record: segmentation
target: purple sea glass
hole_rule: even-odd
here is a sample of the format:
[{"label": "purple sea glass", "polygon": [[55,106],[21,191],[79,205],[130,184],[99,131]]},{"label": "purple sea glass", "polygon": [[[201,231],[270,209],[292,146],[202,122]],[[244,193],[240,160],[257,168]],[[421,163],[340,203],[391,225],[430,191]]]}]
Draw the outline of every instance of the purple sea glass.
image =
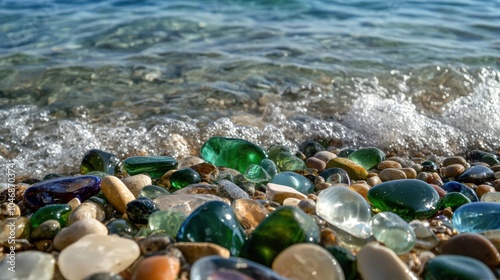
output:
[{"label": "purple sea glass", "polygon": [[95,195],[100,191],[101,181],[100,177],[87,175],[86,176],[66,177],[44,181],[34,184],[25,191],[24,198],[25,205],[33,209],[37,209],[46,205],[54,204],[67,203],[73,198],[77,198],[82,202]]}]

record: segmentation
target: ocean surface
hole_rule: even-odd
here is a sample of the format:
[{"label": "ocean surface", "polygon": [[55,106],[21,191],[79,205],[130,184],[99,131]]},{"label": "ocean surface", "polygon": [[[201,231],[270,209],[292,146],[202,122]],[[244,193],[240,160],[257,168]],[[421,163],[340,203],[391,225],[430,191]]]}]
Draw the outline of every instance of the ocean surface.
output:
[{"label": "ocean surface", "polygon": [[374,146],[401,154],[428,150],[441,155],[460,154],[475,148],[496,152],[500,147],[500,0],[451,0],[429,1],[379,0],[346,1],[328,0],[262,0],[258,1],[216,0],[149,1],[129,0],[100,1],[0,0],[0,163],[14,163],[17,175],[41,178],[48,173],[76,173],[83,154],[94,147],[116,154],[122,159],[135,155],[169,155],[177,158],[197,154],[202,143],[214,135],[243,138],[263,146],[279,144],[294,148],[304,140],[313,139],[333,148]]}]

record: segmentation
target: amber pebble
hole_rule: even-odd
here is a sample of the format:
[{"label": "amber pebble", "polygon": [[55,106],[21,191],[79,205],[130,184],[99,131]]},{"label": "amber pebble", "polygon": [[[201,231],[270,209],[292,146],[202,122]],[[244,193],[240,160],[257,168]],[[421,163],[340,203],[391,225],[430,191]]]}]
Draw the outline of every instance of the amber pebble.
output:
[{"label": "amber pebble", "polygon": [[180,262],[177,258],[169,256],[153,256],[142,260],[138,265],[133,278],[135,280],[175,280],[180,271]]},{"label": "amber pebble", "polygon": [[367,195],[370,188],[368,185],[364,184],[363,184],[355,183],[357,184],[350,185],[349,188],[354,191],[361,195],[367,200],[368,200]]},{"label": "amber pebble", "polygon": [[226,258],[230,258],[230,251],[223,247],[213,243],[205,242],[176,242],[173,246],[180,250],[188,263],[193,263],[199,259],[206,256],[217,255]]},{"label": "amber pebble", "polygon": [[453,164],[446,166],[446,168],[444,170],[444,176],[447,177],[457,177],[462,174],[465,170],[465,167],[461,164]]},{"label": "amber pebble", "polygon": [[415,179],[417,175],[417,173],[415,169],[410,167],[407,167],[399,169],[399,170],[403,171],[408,179]]},{"label": "amber pebble", "polygon": [[476,190],[475,190],[478,197],[479,198],[480,198],[485,194],[489,192],[495,192],[495,188],[491,186],[487,185],[480,185],[478,186],[477,186]]},{"label": "amber pebble", "polygon": [[106,198],[114,207],[117,210],[121,213],[126,213],[126,204],[135,199],[134,195],[132,193],[122,181],[118,178],[114,176],[108,176],[101,180],[101,188]]},{"label": "amber pebble", "polygon": [[369,177],[367,180],[368,185],[372,187],[381,183],[382,183],[382,180],[377,176],[371,176],[373,177]]},{"label": "amber pebble", "polygon": [[390,160],[386,160],[381,162],[377,165],[377,169],[382,170],[389,168],[402,168],[401,164],[398,162]]},{"label": "amber pebble", "polygon": [[385,168],[379,173],[379,177],[383,182],[390,181],[394,180],[407,179],[406,173],[400,170],[401,169],[391,168]]}]

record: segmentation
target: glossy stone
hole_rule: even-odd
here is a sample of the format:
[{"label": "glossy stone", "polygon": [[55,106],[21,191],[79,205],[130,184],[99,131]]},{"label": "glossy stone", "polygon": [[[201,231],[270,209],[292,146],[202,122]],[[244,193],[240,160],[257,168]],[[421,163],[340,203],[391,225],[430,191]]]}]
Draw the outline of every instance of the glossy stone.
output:
[{"label": "glossy stone", "polygon": [[268,216],[269,212],[262,204],[254,200],[250,199],[239,199],[233,202],[232,207],[238,220],[245,229],[253,229],[257,227],[261,221],[265,219]]},{"label": "glossy stone", "polygon": [[455,181],[452,181],[445,183],[441,188],[448,192],[458,192],[462,194],[468,198],[471,202],[475,202],[479,201],[479,200],[474,190],[461,183]]},{"label": "glossy stone", "polygon": [[286,278],[276,273],[269,268],[249,260],[241,258],[232,257],[228,258],[224,258],[216,256],[208,256],[200,259],[193,264],[190,273],[190,280],[205,280],[209,279],[214,280],[251,280],[255,279],[264,280],[286,280]]},{"label": "glossy stone", "polygon": [[104,172],[108,174],[113,175],[121,171],[121,162],[116,155],[109,153],[96,149],[92,149],[85,154],[82,160],[80,167],[80,174],[85,174],[94,171]]},{"label": "glossy stone", "polygon": [[138,229],[134,224],[127,220],[123,219],[118,219],[110,221],[106,224],[106,228],[108,229],[108,234],[111,235],[115,234],[121,237],[124,237],[129,238],[133,237],[137,234],[138,230]]},{"label": "glossy stone", "polygon": [[55,272],[55,259],[51,254],[35,251],[26,251],[24,252],[15,252],[15,255],[11,256],[7,255],[0,263],[0,279],[5,280],[52,280]]},{"label": "glossy stone", "polygon": [[101,178],[94,176],[77,176],[75,177],[68,177],[58,178],[46,181],[44,181],[34,184],[24,192],[24,198],[25,205],[31,208],[37,209],[45,205],[66,203],[76,197],[82,202],[95,195],[100,191]]},{"label": "glossy stone", "polygon": [[357,255],[357,268],[363,280],[393,279],[404,280],[413,280],[417,279],[409,270],[405,263],[401,261],[393,251],[386,247],[374,242],[370,242],[359,251]]},{"label": "glossy stone", "polygon": [[457,209],[454,213],[452,220],[453,225],[456,230],[461,233],[466,232],[479,233],[484,231],[500,229],[500,203],[488,202],[478,202],[476,203],[471,203],[463,205]]},{"label": "glossy stone", "polygon": [[381,212],[372,217],[370,222],[375,239],[389,248],[399,255],[407,253],[414,247],[416,240],[415,234],[410,226],[402,219],[398,215],[391,212]]},{"label": "glossy stone", "polygon": [[306,195],[314,191],[314,187],[310,180],[303,176],[294,172],[289,171],[285,171],[278,174],[269,182],[272,183],[287,186],[293,188],[301,193]]},{"label": "glossy stone", "polygon": [[436,163],[432,161],[425,161],[421,163],[422,169],[422,171],[427,172],[436,172],[438,169],[438,167]]},{"label": "glossy stone", "polygon": [[289,246],[299,243],[318,243],[320,239],[320,231],[315,221],[308,215],[298,208],[290,206],[284,206],[277,209],[261,222],[246,241],[240,255],[242,257],[262,264],[267,266],[271,265],[276,256]]},{"label": "glossy stone", "polygon": [[385,156],[384,152],[377,148],[373,147],[368,147],[370,148],[365,148],[359,149],[349,155],[348,158],[349,159],[360,165],[365,169],[368,170],[376,168],[379,163],[384,160],[385,160]]},{"label": "glossy stone", "polygon": [[211,201],[198,208],[194,211],[185,219],[180,228],[177,235],[177,241],[206,242],[214,243],[223,247],[229,250],[233,256],[238,255],[245,239],[244,230],[238,221],[234,212],[230,206],[223,202],[217,201]]},{"label": "glossy stone", "polygon": [[341,183],[345,184],[350,185],[350,180],[349,176],[345,170],[340,168],[334,168],[329,168],[323,171],[318,175],[324,178],[325,182],[333,184]]},{"label": "glossy stone", "polygon": [[241,139],[218,137],[212,137],[204,143],[200,150],[200,154],[203,159],[217,166],[221,166],[235,169],[242,173],[244,173],[250,164],[258,164],[267,156],[262,148],[248,141]]},{"label": "glossy stone", "polygon": [[208,256],[216,255],[221,257],[228,258],[230,257],[230,252],[225,248],[213,243],[207,242],[175,242],[173,246],[181,251],[187,262],[192,264],[201,258]]},{"label": "glossy stone", "polygon": [[414,220],[409,223],[409,226],[413,229],[416,238],[415,247],[430,250],[436,247],[438,244],[440,240],[439,239],[433,231],[421,221],[419,220]]},{"label": "glossy stone", "polygon": [[27,238],[29,237],[30,230],[31,228],[30,223],[27,217],[21,216],[16,218],[10,219],[0,220],[0,240],[6,240],[14,234],[16,239]]},{"label": "glossy stone", "polygon": [[284,171],[288,171],[303,170],[307,168],[307,167],[306,163],[295,155],[289,152],[279,152],[276,158],[276,164],[279,170]]},{"label": "glossy stone", "polygon": [[316,210],[317,215],[334,226],[358,238],[366,239],[371,236],[372,232],[370,224],[369,225],[371,216],[370,207],[366,200],[359,194],[345,187],[330,187],[319,193],[317,201]]},{"label": "glossy stone", "polygon": [[145,197],[149,198],[153,200],[159,196],[168,195],[170,194],[167,190],[161,187],[154,185],[148,185],[150,186],[145,186],[140,192],[138,196],[138,198]]},{"label": "glossy stone", "polygon": [[370,202],[377,211],[392,212],[397,214],[402,218],[407,221],[415,219],[424,219],[430,217],[436,213],[439,200],[439,196],[436,190],[428,184],[420,180],[412,179],[405,180],[398,180],[381,183],[371,188],[368,192],[368,198]]},{"label": "glossy stone", "polygon": [[176,169],[178,164],[176,159],[168,156],[136,156],[127,158],[123,163],[125,169],[129,175],[134,175],[144,173],[149,175],[153,179],[159,179],[165,173],[170,170]]},{"label": "glossy stone", "polygon": [[268,182],[271,178],[271,177],[263,167],[259,165],[253,164],[251,164],[247,169],[243,175],[245,179],[249,181],[249,182],[258,183],[264,183]]},{"label": "glossy stone", "polygon": [[62,229],[55,237],[53,240],[53,245],[57,250],[61,251],[65,248],[83,237],[87,235],[94,234],[100,235],[104,236],[108,234],[108,229],[102,223],[95,219],[84,219],[74,223],[67,227]]},{"label": "glossy stone", "polygon": [[494,172],[489,168],[484,166],[478,165],[474,166],[473,166],[466,170],[459,176],[455,179],[459,182],[462,182],[473,183],[477,185],[484,183],[490,180],[494,180]]},{"label": "glossy stone", "polygon": [[140,255],[140,251],[139,247],[135,241],[113,235],[102,236],[98,235],[88,235],[67,247],[59,253],[58,262],[59,269],[63,277],[69,280],[79,280],[98,272],[107,272],[120,273],[132,264]]},{"label": "glossy stone", "polygon": [[344,273],[338,261],[325,249],[318,245],[314,244],[301,243],[290,246],[280,253],[274,260],[272,265],[272,269],[287,278],[305,280],[345,280]]},{"label": "glossy stone", "polygon": [[496,279],[496,278],[487,266],[481,262],[475,259],[469,257],[456,255],[439,255],[425,263],[425,268],[421,276],[424,280],[445,279],[469,280],[486,279]]},{"label": "glossy stone", "polygon": [[134,274],[134,280],[173,280],[177,279],[177,275],[179,274],[181,265],[179,259],[171,256],[153,256],[144,259],[138,263],[137,267]]},{"label": "glossy stone", "polygon": [[321,145],[321,144],[315,141],[310,140],[306,140],[299,145],[299,151],[303,153],[306,157],[306,158],[314,156],[316,153],[327,150]]},{"label": "glossy stone", "polygon": [[452,237],[445,243],[440,247],[440,254],[444,255],[448,254],[457,255],[467,256],[478,260],[490,267],[495,267],[500,264],[500,256],[498,251],[489,239],[479,234],[467,233],[463,233]]},{"label": "glossy stone", "polygon": [[66,224],[66,223],[71,211],[71,207],[66,204],[54,204],[48,205],[43,207],[39,209],[32,215],[30,219],[30,223],[32,228],[37,228],[41,224],[46,221],[51,219],[53,220],[57,220],[63,228]]},{"label": "glossy stone", "polygon": [[187,217],[184,213],[173,210],[166,210],[164,211],[159,211],[154,213],[149,216],[148,223],[148,227],[153,231],[162,231],[171,236],[176,236],[179,229],[182,224]]},{"label": "glossy stone", "polygon": [[153,213],[159,210],[152,200],[148,198],[139,198],[132,201],[127,204],[126,212],[128,217],[131,222],[138,224],[147,224],[149,216]]},{"label": "glossy stone", "polygon": [[173,188],[178,189],[179,189],[191,184],[195,184],[201,182],[201,178],[198,172],[190,168],[186,168],[184,169],[178,170],[172,173],[170,177],[170,183]]},{"label": "glossy stone", "polygon": [[276,164],[271,159],[267,158],[261,161],[259,165],[262,167],[271,178],[275,176],[278,173]]},{"label": "glossy stone", "polygon": [[187,216],[200,206],[210,201],[223,201],[223,199],[215,195],[207,194],[177,194],[173,195],[161,196],[153,200],[157,206],[161,210],[171,210],[178,211],[183,213]]},{"label": "glossy stone", "polygon": [[438,208],[441,210],[445,208],[449,207],[454,211],[459,207],[463,205],[471,202],[471,200],[467,197],[461,193],[457,192],[452,192],[448,193],[442,198],[438,204]]},{"label": "glossy stone", "polygon": [[335,167],[339,168],[344,169],[352,180],[364,180],[366,179],[368,174],[367,170],[360,165],[353,161],[349,159],[343,158],[338,157],[333,159],[328,162],[326,168],[331,168]]}]

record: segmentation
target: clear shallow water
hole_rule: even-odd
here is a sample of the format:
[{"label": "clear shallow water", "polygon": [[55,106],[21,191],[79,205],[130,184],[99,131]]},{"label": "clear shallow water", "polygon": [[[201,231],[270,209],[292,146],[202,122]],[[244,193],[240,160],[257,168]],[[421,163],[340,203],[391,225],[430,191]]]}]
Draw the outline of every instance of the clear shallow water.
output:
[{"label": "clear shallow water", "polygon": [[293,147],[304,140],[314,139],[335,147],[358,147],[372,145],[402,153],[428,149],[441,154],[462,153],[468,149],[477,148],[494,151],[500,148],[500,1],[349,1],[230,1],[0,1],[0,162],[14,161],[19,174],[40,177],[49,172],[73,173],[84,152],[92,148],[99,148],[125,157],[138,154],[182,156],[196,154],[203,141],[214,135],[244,138],[266,147],[274,143]]}]

